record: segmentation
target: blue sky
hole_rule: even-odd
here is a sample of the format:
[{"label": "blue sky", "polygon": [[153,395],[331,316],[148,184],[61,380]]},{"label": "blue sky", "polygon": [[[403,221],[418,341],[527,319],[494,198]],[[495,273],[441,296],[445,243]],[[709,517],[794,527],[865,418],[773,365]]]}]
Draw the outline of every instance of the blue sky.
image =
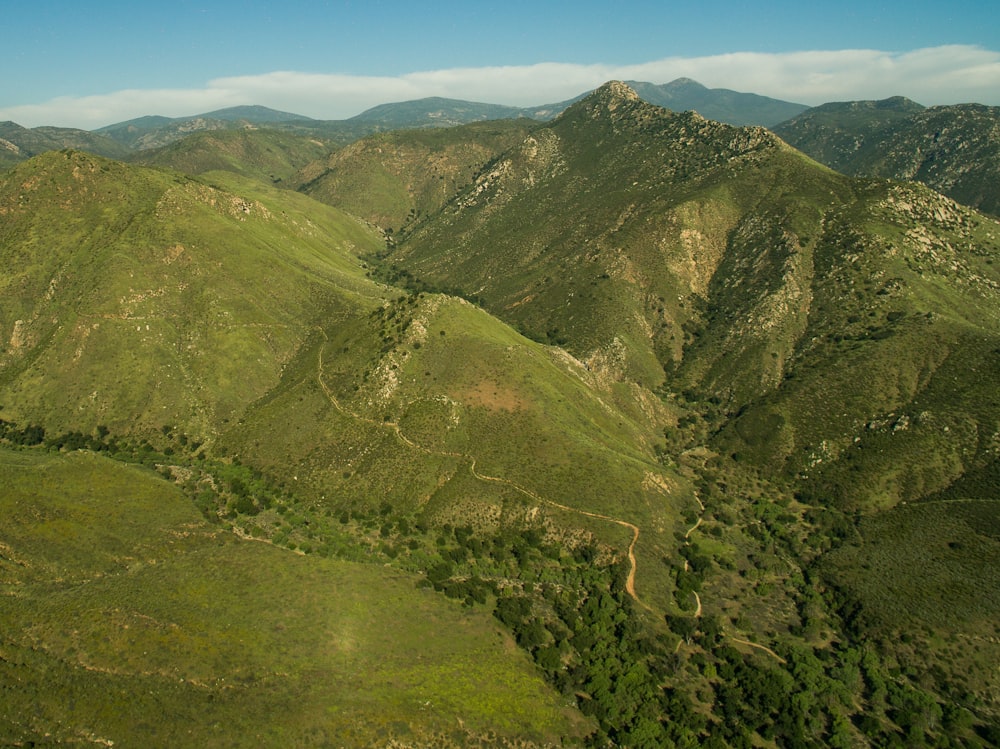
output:
[{"label": "blue sky", "polygon": [[707,0],[700,2],[556,2],[509,0],[503,3],[439,2],[432,4],[346,0],[319,2],[247,0],[243,2],[175,0],[169,3],[101,2],[90,4],[41,0],[4,4],[0,72],[0,117],[28,126],[47,124],[93,128],[144,114],[187,115],[238,104],[256,103],[320,118],[345,118],[376,104],[435,95],[528,106],[566,99],[614,77],[664,83],[683,74],[712,87],[732,88],[804,103],[904,95],[928,105],[972,100],[1000,106],[1000,2],[911,1],[814,3]]}]

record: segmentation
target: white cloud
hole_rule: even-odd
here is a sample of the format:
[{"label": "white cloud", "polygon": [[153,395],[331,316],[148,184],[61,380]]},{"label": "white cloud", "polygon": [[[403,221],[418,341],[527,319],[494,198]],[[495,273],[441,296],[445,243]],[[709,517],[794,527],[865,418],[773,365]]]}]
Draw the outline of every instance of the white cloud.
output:
[{"label": "white cloud", "polygon": [[1000,53],[973,46],[951,45],[898,53],[873,50],[806,51],[775,54],[745,52],[692,58],[669,58],[629,66],[544,63],[526,66],[463,68],[417,72],[395,77],[381,77],[284,71],[260,75],[217,78],[198,89],[125,90],[101,95],[57,98],[44,103],[0,108],[0,120],[12,120],[25,126],[56,125],[91,129],[148,114],[183,116],[241,104],[258,104],[323,119],[344,119],[378,104],[435,96],[523,106],[546,104],[568,99],[611,79],[639,80],[662,84],[686,76],[709,86],[751,92],[811,105],[830,101],[884,98],[901,94],[926,105],[971,102],[1000,105]]}]

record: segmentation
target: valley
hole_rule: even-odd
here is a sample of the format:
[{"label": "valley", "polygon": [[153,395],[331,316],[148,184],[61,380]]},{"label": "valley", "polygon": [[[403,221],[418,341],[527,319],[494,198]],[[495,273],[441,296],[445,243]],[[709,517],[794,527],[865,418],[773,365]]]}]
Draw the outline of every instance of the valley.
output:
[{"label": "valley", "polygon": [[[389,129],[397,110],[378,110],[386,130],[323,138],[313,122],[284,118],[282,128],[206,129],[127,157],[65,149],[41,153],[0,171],[0,591],[0,744],[97,743],[124,745],[437,747],[990,746],[1000,744],[1000,598],[997,494],[1000,451],[1000,225],[983,195],[966,205],[920,183],[833,172],[758,124],[730,124],[653,105],[625,83],[611,82],[541,118],[475,121],[428,129]],[[717,104],[786,113],[785,103],[714,90]],[[898,104],[849,110],[897,123],[924,110]],[[685,80],[647,95],[713,94]],[[797,107],[797,119],[833,115]]]}]

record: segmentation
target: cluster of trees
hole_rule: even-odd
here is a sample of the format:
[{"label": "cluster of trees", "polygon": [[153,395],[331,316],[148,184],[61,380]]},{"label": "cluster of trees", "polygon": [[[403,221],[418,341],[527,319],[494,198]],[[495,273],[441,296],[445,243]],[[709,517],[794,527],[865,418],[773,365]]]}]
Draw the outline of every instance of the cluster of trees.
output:
[{"label": "cluster of trees", "polygon": [[38,425],[29,425],[22,427],[12,422],[0,419],[0,439],[15,445],[24,446],[33,446],[42,444],[45,440],[45,432],[44,428]]},{"label": "cluster of trees", "polygon": [[469,294],[459,287],[448,284],[439,284],[414,275],[407,269],[387,261],[387,255],[383,253],[375,253],[364,257],[368,265],[367,276],[386,284],[407,290],[411,295],[424,294],[441,294],[461,298],[477,306],[483,306],[484,302],[483,298],[474,294]]},{"label": "cluster of trees", "polygon": [[164,425],[160,431],[164,439],[163,446],[155,447],[147,438],[131,439],[114,436],[106,425],[98,425],[90,435],[74,430],[52,434],[39,425],[20,426],[13,422],[0,420],[0,440],[20,447],[39,447],[50,450],[66,452],[84,450],[102,453],[113,459],[153,468],[159,466],[165,478],[174,479],[168,464],[178,463],[197,468],[182,486],[207,518],[217,521],[222,517],[253,516],[274,505],[280,493],[260,472],[241,465],[238,461],[228,463],[208,460],[200,449],[203,443],[180,432],[170,425]]},{"label": "cluster of trees", "polygon": [[[866,634],[869,629],[858,606],[843,590],[828,587],[825,598],[816,593],[817,579],[807,567],[797,579],[804,631],[815,610],[839,621],[840,644],[809,646],[793,632],[774,646],[780,659],[734,646],[715,616],[670,615],[658,626],[637,608],[625,588],[628,566],[614,551],[589,543],[562,544],[536,524],[487,529],[441,524],[422,516],[395,513],[389,505],[340,511],[303,505],[255,470],[236,462],[207,460],[194,442],[165,427],[162,436],[181,453],[168,460],[165,449],[114,439],[105,426],[88,435],[75,432],[47,436],[42,428],[0,421],[0,439],[12,444],[62,450],[100,450],[114,458],[151,465],[181,462],[188,468],[183,486],[209,518],[232,522],[290,548],[353,559],[380,557],[402,568],[423,572],[423,584],[470,606],[487,606],[535,661],[548,680],[597,722],[591,745],[641,747],[752,746],[764,741],[779,746],[852,746],[863,735],[875,746],[989,746],[998,736],[962,706],[942,702],[912,682],[891,676]],[[748,505],[756,534],[746,536],[770,548],[804,544],[795,556],[806,559],[856,534],[853,519],[834,509],[808,509],[799,526],[814,532],[798,534],[787,509],[779,504]],[[712,559],[694,543],[679,547],[688,569],[677,572],[678,595],[697,590],[714,568]],[[405,325],[405,301],[396,315],[387,314],[386,323]],[[700,486],[709,508],[718,502],[711,486]]]}]

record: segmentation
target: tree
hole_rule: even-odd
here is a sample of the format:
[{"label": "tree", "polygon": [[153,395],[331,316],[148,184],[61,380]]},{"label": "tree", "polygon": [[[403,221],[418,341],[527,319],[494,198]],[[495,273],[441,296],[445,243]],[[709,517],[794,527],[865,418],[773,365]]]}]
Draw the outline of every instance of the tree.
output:
[{"label": "tree", "polygon": [[698,628],[698,620],[693,617],[683,616],[677,616],[667,614],[666,619],[668,627],[676,634],[689,643]]}]

